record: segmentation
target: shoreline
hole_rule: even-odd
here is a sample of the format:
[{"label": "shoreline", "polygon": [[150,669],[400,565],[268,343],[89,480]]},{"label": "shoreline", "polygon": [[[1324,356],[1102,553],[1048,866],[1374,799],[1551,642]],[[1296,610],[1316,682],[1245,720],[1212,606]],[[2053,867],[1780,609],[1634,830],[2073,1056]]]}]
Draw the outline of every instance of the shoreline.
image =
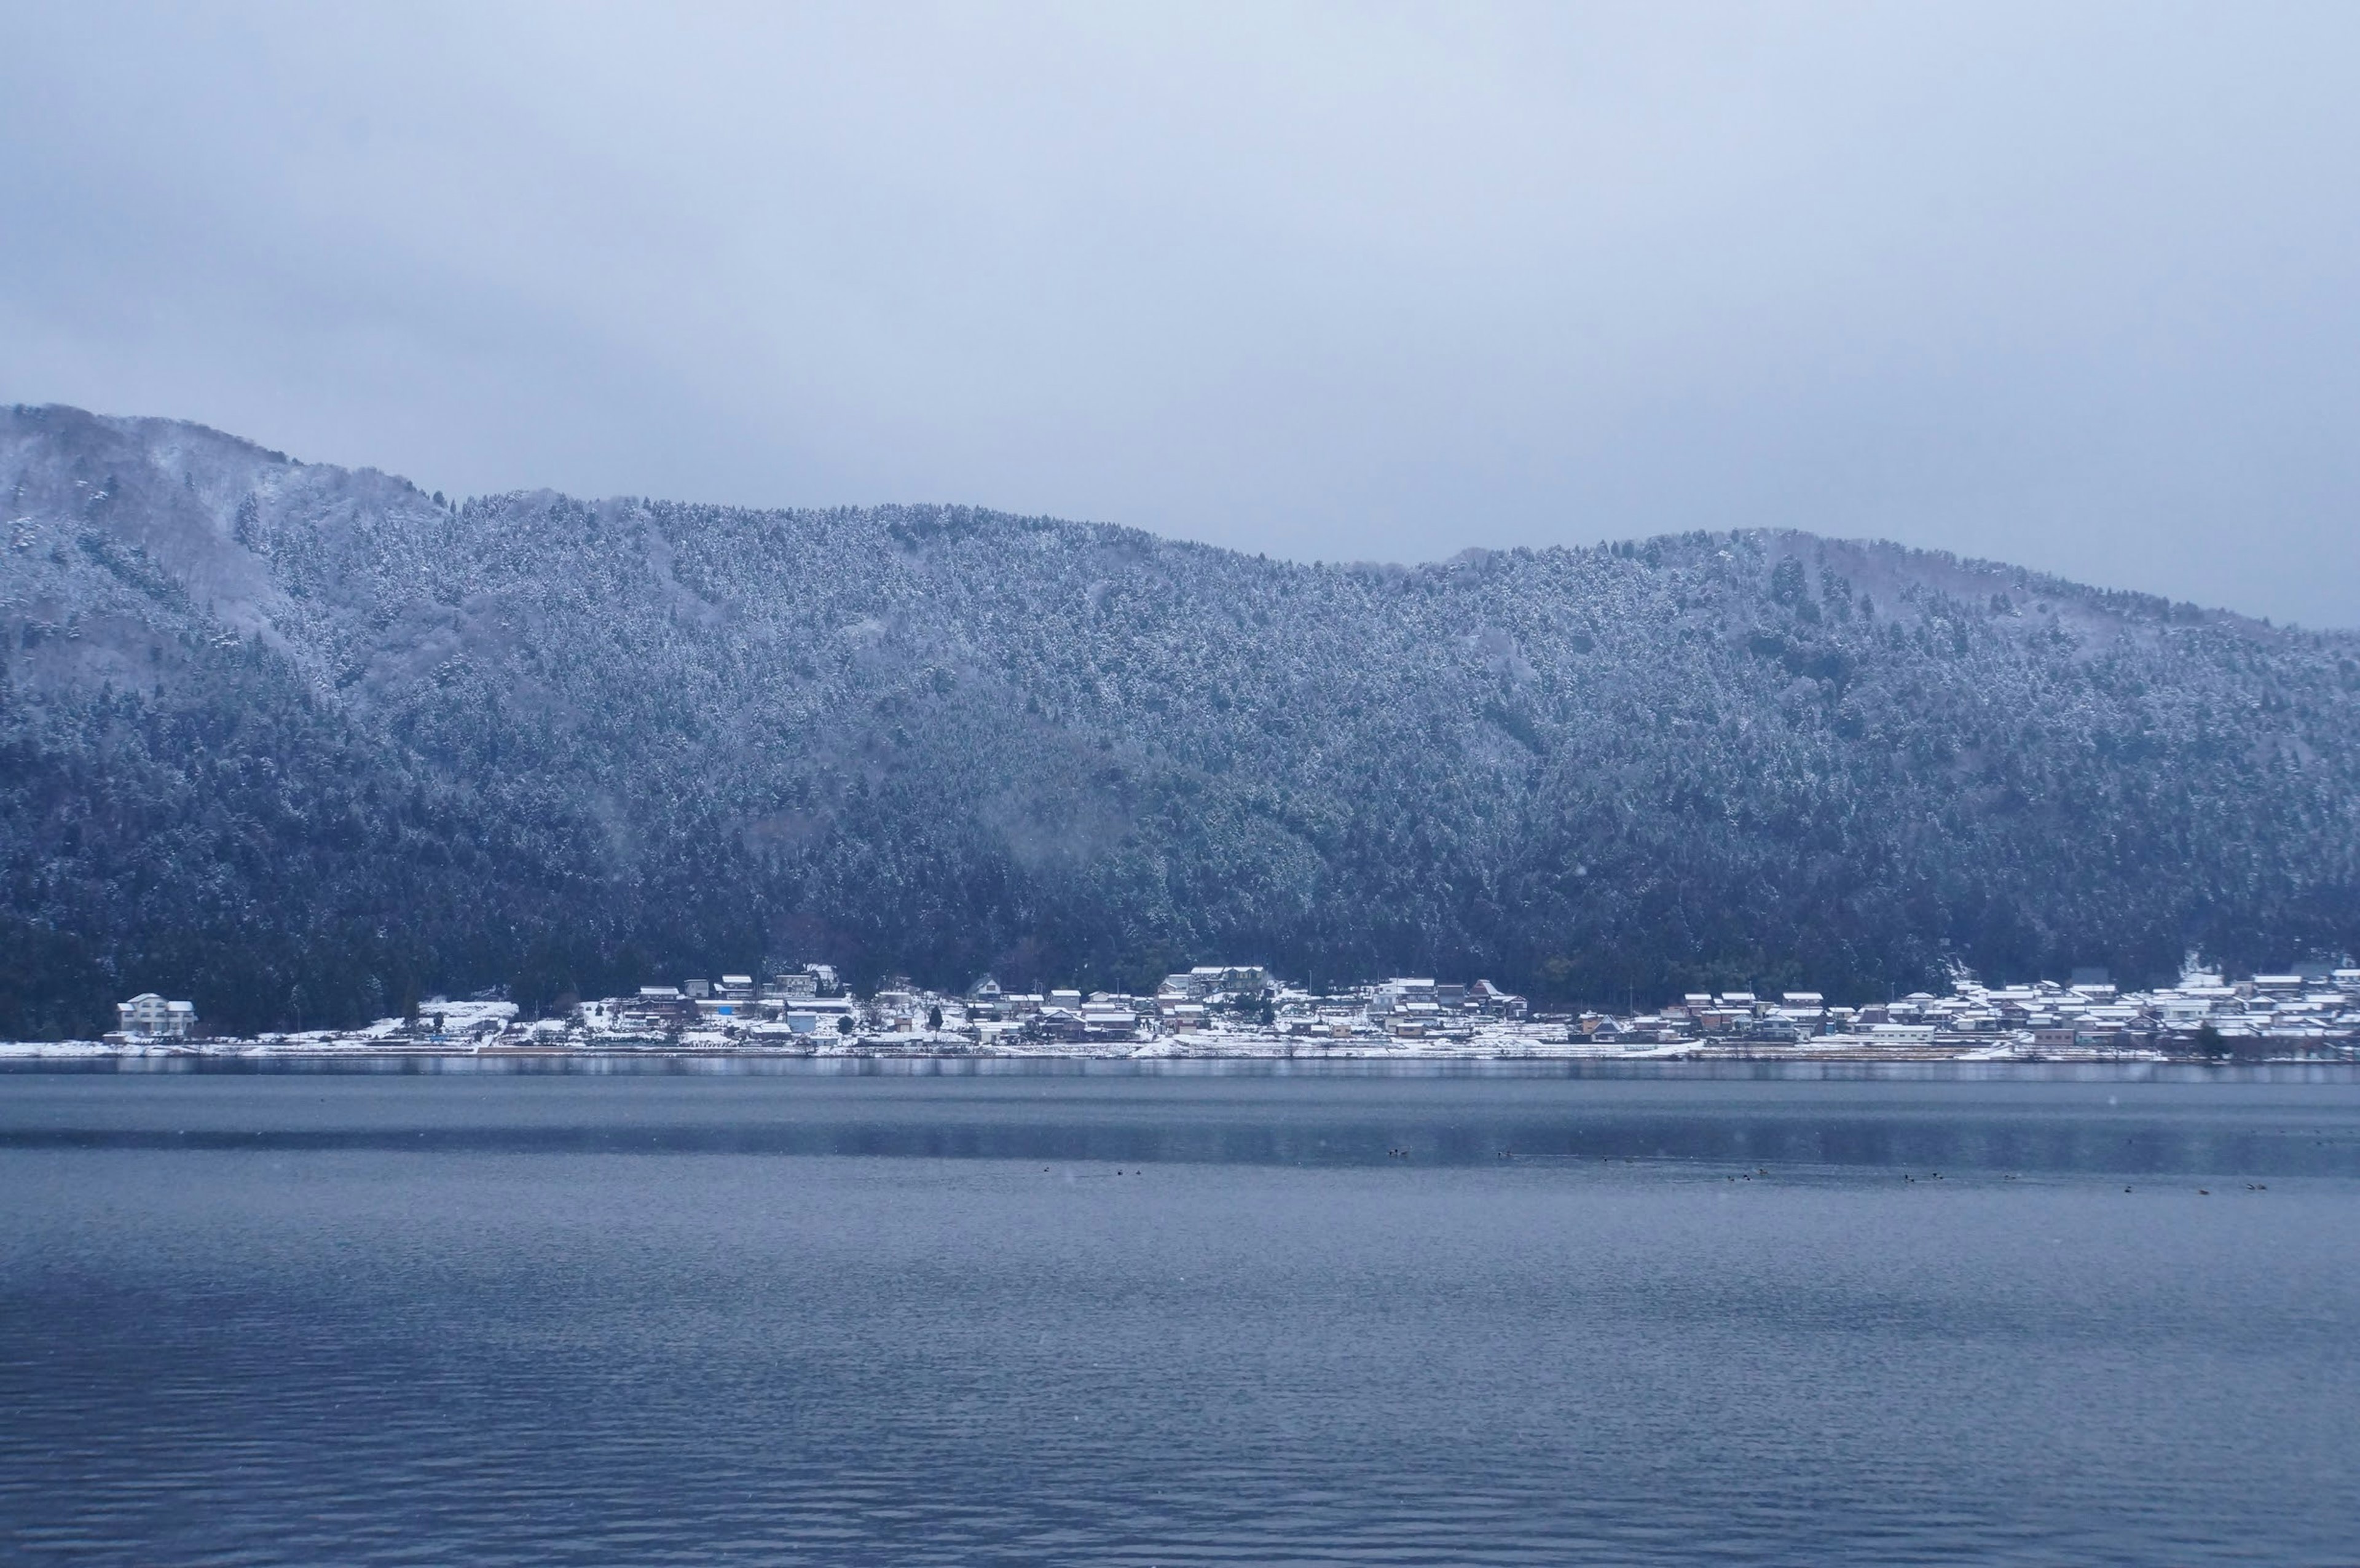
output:
[{"label": "shoreline", "polygon": [[0,1070],[87,1065],[364,1067],[421,1062],[533,1065],[662,1063],[962,1066],[1073,1064],[1107,1066],[1265,1065],[1290,1067],[1538,1066],[1575,1068],[1778,1067],[2182,1070],[2213,1073],[2256,1068],[2360,1069],[2360,1051],[2250,1054],[2228,1060],[2151,1051],[1891,1048],[1766,1046],[1754,1042],[1692,1041],[1635,1050],[1539,1041],[1499,1042],[1479,1046],[1312,1049],[1276,1040],[1158,1040],[1144,1048],[1032,1045],[1020,1049],[936,1040],[903,1043],[865,1040],[817,1049],[715,1043],[473,1044],[457,1041],[350,1041],[266,1037],[262,1039],[128,1046],[92,1040],[0,1042]]}]

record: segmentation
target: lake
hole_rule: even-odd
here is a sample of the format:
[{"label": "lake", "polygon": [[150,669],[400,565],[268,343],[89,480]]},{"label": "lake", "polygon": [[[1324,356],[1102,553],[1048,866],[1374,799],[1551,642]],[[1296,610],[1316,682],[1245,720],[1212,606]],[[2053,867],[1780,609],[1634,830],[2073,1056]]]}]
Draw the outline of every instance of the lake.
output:
[{"label": "lake", "polygon": [[0,1556],[82,1563],[2351,1563],[2360,1555],[2360,1085],[2350,1073],[1676,1070],[910,1064],[459,1062],[395,1071],[0,1071]]}]

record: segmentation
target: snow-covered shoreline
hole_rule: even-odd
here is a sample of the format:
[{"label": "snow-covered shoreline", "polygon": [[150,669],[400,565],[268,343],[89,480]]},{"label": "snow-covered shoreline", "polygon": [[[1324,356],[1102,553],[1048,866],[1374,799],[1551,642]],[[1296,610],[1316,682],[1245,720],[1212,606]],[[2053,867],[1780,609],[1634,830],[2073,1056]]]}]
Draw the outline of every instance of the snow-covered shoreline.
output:
[{"label": "snow-covered shoreline", "polygon": [[[2227,984],[2192,961],[2178,985],[2125,995],[2103,981],[1990,988],[1960,973],[1948,997],[1923,993],[1863,1007],[1830,1006],[1818,992],[1691,994],[1650,1013],[1540,1015],[1484,980],[1465,986],[1403,977],[1326,996],[1281,985],[1259,965],[1208,966],[1168,976],[1153,997],[1065,990],[1011,996],[987,978],[961,996],[891,984],[864,999],[846,993],[825,964],[760,984],[739,974],[570,1006],[558,1017],[530,1018],[500,996],[432,999],[410,1016],[382,1018],[362,1028],[219,1037],[126,1028],[98,1040],[0,1042],[0,1060],[497,1057],[1172,1061],[1954,1062],[2360,1062],[2360,969],[2342,968],[2316,980],[2290,973]],[[195,1021],[193,1008],[146,994],[121,1009],[178,1007],[181,1026]]]},{"label": "snow-covered shoreline", "polygon": [[[1895,1064],[2158,1064],[2202,1062],[2206,1058],[2158,1050],[2059,1047],[2034,1050],[2013,1042],[1897,1046],[1867,1039],[1821,1038],[1791,1045],[1710,1039],[1631,1046],[1503,1030],[1463,1040],[1316,1043],[1273,1033],[1240,1030],[1164,1036],[1145,1042],[1041,1042],[1009,1039],[980,1043],[956,1033],[847,1037],[822,1041],[756,1042],[722,1036],[647,1040],[529,1038],[419,1039],[374,1030],[273,1034],[252,1038],[118,1043],[100,1040],[0,1041],[0,1062],[27,1064],[140,1061],[362,1062],[429,1059],[492,1062],[715,1060],[844,1062],[1248,1062],[1404,1063],[1490,1062]],[[2360,1052],[2341,1047],[2244,1056],[2245,1064],[2360,1064]]]}]

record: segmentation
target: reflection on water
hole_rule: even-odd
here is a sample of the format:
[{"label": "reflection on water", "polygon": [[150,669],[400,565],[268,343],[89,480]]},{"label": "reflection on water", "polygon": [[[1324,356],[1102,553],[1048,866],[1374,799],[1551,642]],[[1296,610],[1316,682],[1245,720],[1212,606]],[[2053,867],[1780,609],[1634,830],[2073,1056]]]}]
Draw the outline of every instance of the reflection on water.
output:
[{"label": "reflection on water", "polygon": [[379,1092],[318,1094],[317,1063],[209,1064],[191,1084],[184,1072],[118,1073],[111,1093],[42,1091],[76,1075],[20,1076],[0,1109],[0,1148],[744,1154],[934,1159],[1313,1165],[1622,1161],[1978,1171],[2360,1176],[2360,1073],[2335,1066],[2219,1073],[2198,1069],[2030,1067],[1875,1070],[1674,1064],[1641,1072],[1491,1063],[1047,1062],[448,1058],[368,1063]]},{"label": "reflection on water", "polygon": [[1755,1072],[1164,1068],[632,1062],[637,1073],[480,1069],[453,1071],[0,1073],[0,1559],[99,1563],[2328,1563],[2352,1560],[2351,1414],[2360,1404],[2360,1084],[2254,1076],[2054,1073],[1770,1076]]}]

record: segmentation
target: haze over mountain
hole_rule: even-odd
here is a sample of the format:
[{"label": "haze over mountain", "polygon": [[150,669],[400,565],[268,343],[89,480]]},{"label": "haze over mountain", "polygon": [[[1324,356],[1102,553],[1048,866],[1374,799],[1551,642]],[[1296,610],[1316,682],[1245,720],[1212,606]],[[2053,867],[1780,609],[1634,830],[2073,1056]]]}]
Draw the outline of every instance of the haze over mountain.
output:
[{"label": "haze over mountain", "polygon": [[1795,528],[1938,548],[2317,627],[2360,629],[2360,7],[2028,4],[1723,5],[1507,1],[1149,6],[975,0],[901,5],[564,5],[551,0],[410,0],[399,6],[87,0],[10,7],[0,54],[0,400],[171,411],[322,458],[477,495],[536,486],[742,505],[983,499],[1028,514],[1104,518],[1286,560],[1439,560],[1470,546],[1544,548],[1699,528]]},{"label": "haze over mountain", "polygon": [[1942,555],[1790,532],[1696,534],[1586,550],[1478,551],[1418,568],[1289,564],[1116,528],[942,506],[777,512],[527,492],[452,504],[383,473],[306,464],[195,425],[20,406],[0,414],[0,626],[9,675],[0,686],[0,1037],[94,1031],[131,989],[190,995],[217,1028],[328,1024],[390,1011],[410,993],[508,985],[529,1005],[660,978],[815,959],[932,982],[1143,984],[1169,966],[1235,956],[1319,982],[1409,971],[1491,978],[1557,1001],[1609,1000],[1705,984],[1870,994],[1936,981],[1953,962],[2013,979],[2105,964],[2127,979],[2169,971],[2191,946],[2235,965],[2360,948],[2360,635],[2310,633]]}]

